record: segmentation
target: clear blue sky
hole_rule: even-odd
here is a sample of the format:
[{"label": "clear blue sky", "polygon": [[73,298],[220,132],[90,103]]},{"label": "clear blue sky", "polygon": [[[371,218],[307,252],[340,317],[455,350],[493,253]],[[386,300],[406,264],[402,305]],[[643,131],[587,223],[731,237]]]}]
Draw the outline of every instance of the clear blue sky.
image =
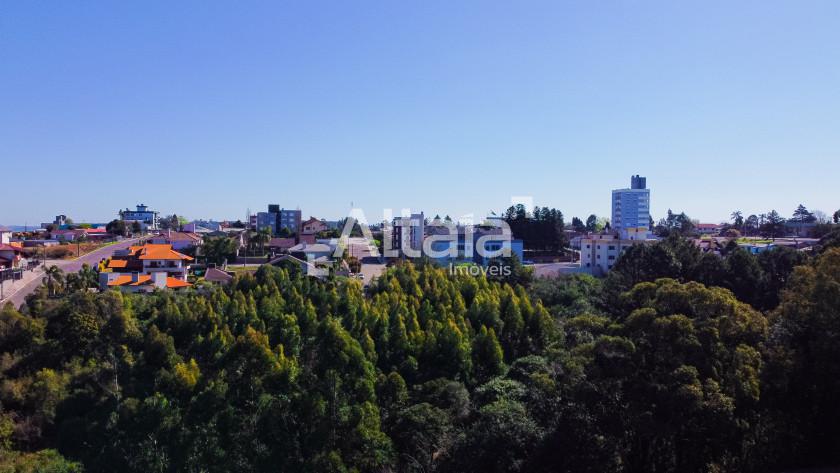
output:
[{"label": "clear blue sky", "polygon": [[774,208],[788,216],[798,203],[830,213],[840,207],[840,1],[824,1],[437,2],[202,2],[3,1],[0,15],[0,224],[40,223],[61,212],[77,220],[108,221],[119,208],[143,202],[166,214],[174,212],[193,218],[238,218],[272,203],[301,208],[305,215],[335,218],[346,214],[351,201],[375,219],[385,206],[452,215],[506,208],[512,195],[531,195],[537,204],[560,208],[566,216],[609,215],[610,189],[628,186],[631,173],[646,175],[652,191],[652,211],[657,219],[670,207],[704,221],[721,221],[735,208],[757,213]]}]

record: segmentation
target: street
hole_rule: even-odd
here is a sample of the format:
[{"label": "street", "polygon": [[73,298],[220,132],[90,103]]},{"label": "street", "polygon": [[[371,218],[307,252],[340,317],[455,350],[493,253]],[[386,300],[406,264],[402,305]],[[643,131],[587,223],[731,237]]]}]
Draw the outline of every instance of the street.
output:
[{"label": "street", "polygon": [[380,261],[380,258],[372,255],[366,239],[361,237],[354,237],[349,238],[348,247],[349,254],[359,259],[361,263],[361,269],[360,274],[364,275],[363,285],[366,286],[381,275],[385,269],[385,264]]},{"label": "street", "polygon": [[[47,260],[44,266],[51,266],[56,265],[66,273],[76,272],[80,270],[85,263],[94,268],[99,261],[112,255],[114,251],[127,248],[140,240],[136,238],[122,241],[118,243],[100,248],[73,260]],[[23,281],[6,281],[3,286],[5,298],[0,303],[4,305],[10,301],[17,309],[25,300],[26,296],[35,291],[42,283],[44,265],[33,271],[25,271]]]}]

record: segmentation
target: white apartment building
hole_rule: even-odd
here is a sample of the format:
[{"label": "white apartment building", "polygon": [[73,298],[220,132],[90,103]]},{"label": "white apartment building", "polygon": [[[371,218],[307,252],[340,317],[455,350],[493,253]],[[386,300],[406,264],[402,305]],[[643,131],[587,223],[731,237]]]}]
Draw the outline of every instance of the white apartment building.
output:
[{"label": "white apartment building", "polygon": [[597,276],[603,276],[613,267],[623,251],[632,246],[638,244],[643,244],[657,241],[646,238],[647,231],[636,233],[631,232],[630,237],[622,239],[613,234],[594,234],[585,236],[580,238],[580,266],[582,271]]}]

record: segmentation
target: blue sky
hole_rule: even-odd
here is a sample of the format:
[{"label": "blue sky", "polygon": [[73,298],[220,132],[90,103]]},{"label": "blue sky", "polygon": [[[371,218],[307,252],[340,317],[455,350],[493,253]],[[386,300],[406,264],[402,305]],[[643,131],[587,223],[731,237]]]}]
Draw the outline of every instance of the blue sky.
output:
[{"label": "blue sky", "polygon": [[41,223],[62,212],[77,220],[108,221],[119,208],[143,202],[167,214],[174,212],[193,218],[239,218],[270,203],[302,208],[304,214],[330,218],[346,215],[351,201],[375,220],[384,207],[422,209],[428,214],[483,213],[508,207],[511,196],[532,195],[536,204],[560,208],[566,216],[609,215],[610,189],[628,186],[631,173],[646,175],[652,191],[652,211],[657,219],[670,207],[704,221],[720,221],[736,208],[756,213],[775,208],[787,216],[798,203],[830,213],[840,207],[840,48],[840,1],[794,1],[423,2],[2,2],[0,21],[0,224]]}]

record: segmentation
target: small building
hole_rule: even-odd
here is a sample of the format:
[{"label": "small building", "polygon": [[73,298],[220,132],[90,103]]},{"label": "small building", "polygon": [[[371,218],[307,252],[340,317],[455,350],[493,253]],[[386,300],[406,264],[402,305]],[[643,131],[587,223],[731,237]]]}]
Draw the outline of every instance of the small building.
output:
[{"label": "small building", "polygon": [[181,251],[194,249],[202,244],[202,237],[195,233],[174,231],[170,230],[165,230],[149,239],[151,244],[170,244],[174,250]]},{"label": "small building", "polygon": [[5,227],[0,227],[0,244],[9,244],[11,240],[12,236],[12,230]]},{"label": "small building", "polygon": [[214,283],[222,285],[226,285],[230,283],[233,279],[233,274],[229,272],[224,271],[214,267],[211,267],[206,270],[204,277],[205,281]]},{"label": "small building", "polygon": [[302,223],[302,229],[301,233],[304,235],[310,235],[319,233],[328,230],[327,225],[325,222],[318,219],[314,217],[310,217],[309,219]]},{"label": "small building", "polygon": [[331,259],[335,248],[326,243],[319,243],[311,244],[301,243],[289,249],[289,254],[299,259],[311,262],[316,260]]},{"label": "small building", "polygon": [[275,237],[270,239],[267,246],[271,252],[275,254],[286,253],[293,247],[296,245],[295,239],[290,237],[284,238]]},{"label": "small building", "polygon": [[695,229],[699,235],[704,235],[715,236],[720,234],[723,227],[719,224],[707,223],[699,223],[695,225]]},{"label": "small building", "polygon": [[0,243],[0,269],[20,268],[22,264],[22,250],[19,246],[15,246],[5,243]]},{"label": "small building", "polygon": [[315,234],[301,234],[298,239],[298,243],[315,244],[317,239],[317,235]]}]

